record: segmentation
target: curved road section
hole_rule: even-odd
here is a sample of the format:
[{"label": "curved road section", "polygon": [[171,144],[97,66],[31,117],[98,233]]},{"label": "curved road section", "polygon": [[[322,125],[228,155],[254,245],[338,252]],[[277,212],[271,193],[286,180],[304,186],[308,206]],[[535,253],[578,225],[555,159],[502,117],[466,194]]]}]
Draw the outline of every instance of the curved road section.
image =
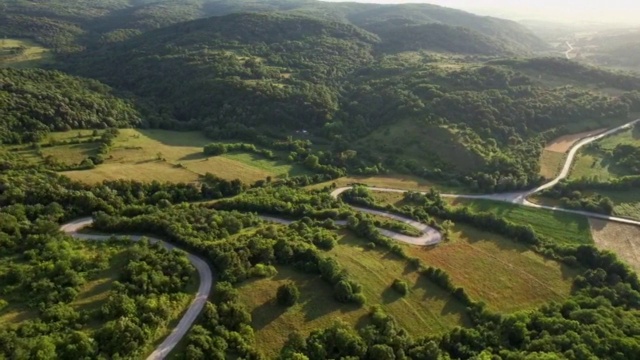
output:
[{"label": "curved road section", "polygon": [[[441,197],[467,199],[479,199],[506,202],[529,207],[582,215],[588,217],[600,219],[624,224],[640,226],[640,221],[626,218],[612,216],[584,211],[566,209],[559,207],[555,207],[535,204],[526,200],[527,197],[544,190],[553,187],[568,176],[574,159],[579,149],[588,144],[623,130],[629,129],[640,122],[640,118],[630,122],[596,135],[582,139],[570,149],[566,160],[561,171],[556,178],[532,190],[521,192],[476,195],[454,194],[441,194]],[[370,191],[404,193],[409,190],[375,187],[369,187]],[[343,187],[335,190],[332,194],[335,197],[352,187]],[[368,212],[373,211],[365,209]]]},{"label": "curved road section", "polygon": [[[163,360],[175,347],[186,334],[194,323],[206,303],[212,287],[213,278],[211,269],[205,261],[197,256],[188,253],[189,260],[199,273],[200,284],[194,299],[177,325],[166,339],[148,356],[146,360]],[[395,240],[415,245],[433,245],[442,241],[441,234],[431,227],[401,216],[379,211],[354,207],[357,210],[394,219],[405,223],[421,231],[421,236],[413,237],[382,229],[378,229],[382,234]],[[111,235],[102,235],[79,233],[81,229],[93,224],[93,218],[82,218],[61,226],[60,230],[68,235],[78,239],[94,241],[104,241],[114,237]],[[152,243],[159,243],[170,250],[178,247],[157,238],[134,235],[117,235],[123,237],[127,237],[134,241],[138,241],[145,237]],[[263,220],[286,225],[290,224],[294,221],[268,216],[260,216]],[[335,221],[339,225],[346,225],[346,221]],[[344,188],[343,192],[350,188]]]},{"label": "curved road section", "polygon": [[[211,268],[204,260],[192,254],[188,254],[188,257],[193,266],[197,269],[200,280],[200,284],[194,299],[177,325],[170,334],[147,358],[147,360],[157,360],[164,359],[173,349],[186,334],[193,324],[206,303],[208,297],[211,290],[213,279]],[[61,231],[75,238],[94,241],[103,241],[111,238],[113,236],[78,233],[79,230],[92,224],[93,218],[83,218],[66,224],[61,227]],[[146,237],[152,243],[160,243],[166,248],[170,250],[177,248],[173,245],[156,238]],[[123,235],[128,237],[135,241],[141,240],[143,236]]]},{"label": "curved road section", "polygon": [[[640,226],[640,221],[594,213],[560,208],[534,204],[526,200],[528,196],[552,187],[568,176],[573,161],[579,149],[588,144],[615,133],[619,131],[627,129],[640,122],[640,118],[628,123],[594,136],[583,139],[570,149],[561,173],[553,180],[530,191],[509,193],[480,195],[441,194],[442,197],[493,200],[512,203],[530,207],[577,214],[615,222]],[[205,261],[189,252],[188,258],[197,270],[200,278],[200,284],[194,299],[176,327],[166,339],[148,356],[146,360],[157,360],[164,359],[185,335],[193,324],[205,305],[212,286],[213,278],[211,269]],[[382,234],[397,241],[415,245],[433,245],[442,242],[442,235],[436,230],[426,225],[408,218],[386,212],[359,207],[351,206],[356,210],[374,215],[386,217],[406,224],[417,229],[422,233],[418,238],[401,234],[384,229],[378,229]],[[79,230],[92,224],[93,218],[84,218],[62,225],[60,230],[75,238],[96,241],[105,241],[113,236],[99,235],[79,233]],[[274,217],[261,216],[262,220],[288,225],[294,221]],[[404,193],[408,190],[374,187],[370,187],[371,191]],[[153,243],[159,243],[170,250],[178,247],[161,240],[146,236]],[[335,198],[353,187],[340,187],[330,194]],[[143,236],[131,235],[124,235],[135,241],[141,240]],[[339,225],[346,225],[346,221],[335,221]]]}]

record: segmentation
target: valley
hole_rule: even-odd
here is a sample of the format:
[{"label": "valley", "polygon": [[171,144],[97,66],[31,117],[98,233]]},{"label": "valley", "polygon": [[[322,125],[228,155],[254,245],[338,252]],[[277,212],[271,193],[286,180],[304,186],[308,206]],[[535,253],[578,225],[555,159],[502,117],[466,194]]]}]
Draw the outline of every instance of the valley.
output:
[{"label": "valley", "polygon": [[638,251],[640,164],[640,76],[632,71],[632,32],[594,32],[592,36],[572,36],[578,29],[484,16],[437,5],[330,2],[311,0],[108,0],[99,2],[84,0],[0,0],[0,282],[0,358],[77,359],[352,359],[373,360],[416,359],[635,358],[638,351],[640,291]]}]

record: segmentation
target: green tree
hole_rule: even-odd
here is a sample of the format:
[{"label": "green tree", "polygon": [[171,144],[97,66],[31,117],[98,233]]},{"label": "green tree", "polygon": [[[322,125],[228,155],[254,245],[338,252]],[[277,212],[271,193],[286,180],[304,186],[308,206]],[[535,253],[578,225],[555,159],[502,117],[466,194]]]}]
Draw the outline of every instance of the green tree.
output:
[{"label": "green tree", "polygon": [[277,290],[277,296],[276,296],[278,304],[288,307],[293,306],[299,299],[300,293],[294,282],[289,282],[280,286]]}]

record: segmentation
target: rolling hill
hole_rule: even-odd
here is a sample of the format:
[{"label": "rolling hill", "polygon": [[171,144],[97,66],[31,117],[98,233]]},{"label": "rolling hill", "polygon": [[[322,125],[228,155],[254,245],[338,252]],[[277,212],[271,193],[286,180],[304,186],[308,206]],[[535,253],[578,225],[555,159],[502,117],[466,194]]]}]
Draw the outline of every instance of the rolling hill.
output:
[{"label": "rolling hill", "polygon": [[[0,35],[8,36],[27,35],[61,52],[77,51],[85,47],[94,47],[104,43],[122,41],[151,30],[190,20],[206,17],[227,15],[232,13],[283,12],[308,16],[352,24],[382,36],[390,31],[399,31],[406,26],[438,24],[449,26],[448,33],[460,30],[459,38],[470,32],[474,34],[469,41],[482,37],[483,42],[491,43],[490,47],[504,50],[508,53],[528,53],[546,48],[544,43],[524,27],[514,22],[496,18],[478,16],[462,11],[426,4],[409,4],[389,6],[368,4],[348,3],[331,4],[313,0],[275,0],[271,1],[235,0],[186,0],[178,2],[172,1],[111,0],[98,3],[84,0],[63,1],[55,0],[45,4],[38,2],[0,0]],[[428,36],[429,27],[412,27],[409,31]],[[442,51],[440,47],[425,42],[416,44],[427,50]],[[467,51],[474,47],[466,46]]]}]

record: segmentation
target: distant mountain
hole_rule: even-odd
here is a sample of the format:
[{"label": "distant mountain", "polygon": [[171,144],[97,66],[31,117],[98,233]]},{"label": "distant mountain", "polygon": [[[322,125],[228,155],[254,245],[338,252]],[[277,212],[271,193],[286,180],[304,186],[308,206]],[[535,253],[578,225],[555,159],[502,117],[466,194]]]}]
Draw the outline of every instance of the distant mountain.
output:
[{"label": "distant mountain", "polygon": [[[174,1],[108,0],[97,2],[82,0],[52,0],[44,4],[39,2],[0,0],[0,29],[0,35],[8,36],[27,35],[61,52],[72,51],[101,44],[122,41],[147,31],[190,20],[211,16],[219,16],[243,12],[284,12],[351,24],[383,37],[394,39],[406,32],[413,40],[406,42],[398,48],[405,50],[456,51],[463,48],[463,54],[472,51],[481,54],[502,54],[517,53],[524,54],[545,49],[547,45],[524,27],[514,22],[497,18],[478,16],[463,11],[425,4],[382,5],[354,3],[328,3],[311,0],[272,0],[266,1],[244,0],[190,0]],[[452,35],[456,44],[448,49],[442,47],[442,41],[437,39]],[[419,41],[418,37],[428,37]],[[444,25],[437,28],[434,24]]]}]

